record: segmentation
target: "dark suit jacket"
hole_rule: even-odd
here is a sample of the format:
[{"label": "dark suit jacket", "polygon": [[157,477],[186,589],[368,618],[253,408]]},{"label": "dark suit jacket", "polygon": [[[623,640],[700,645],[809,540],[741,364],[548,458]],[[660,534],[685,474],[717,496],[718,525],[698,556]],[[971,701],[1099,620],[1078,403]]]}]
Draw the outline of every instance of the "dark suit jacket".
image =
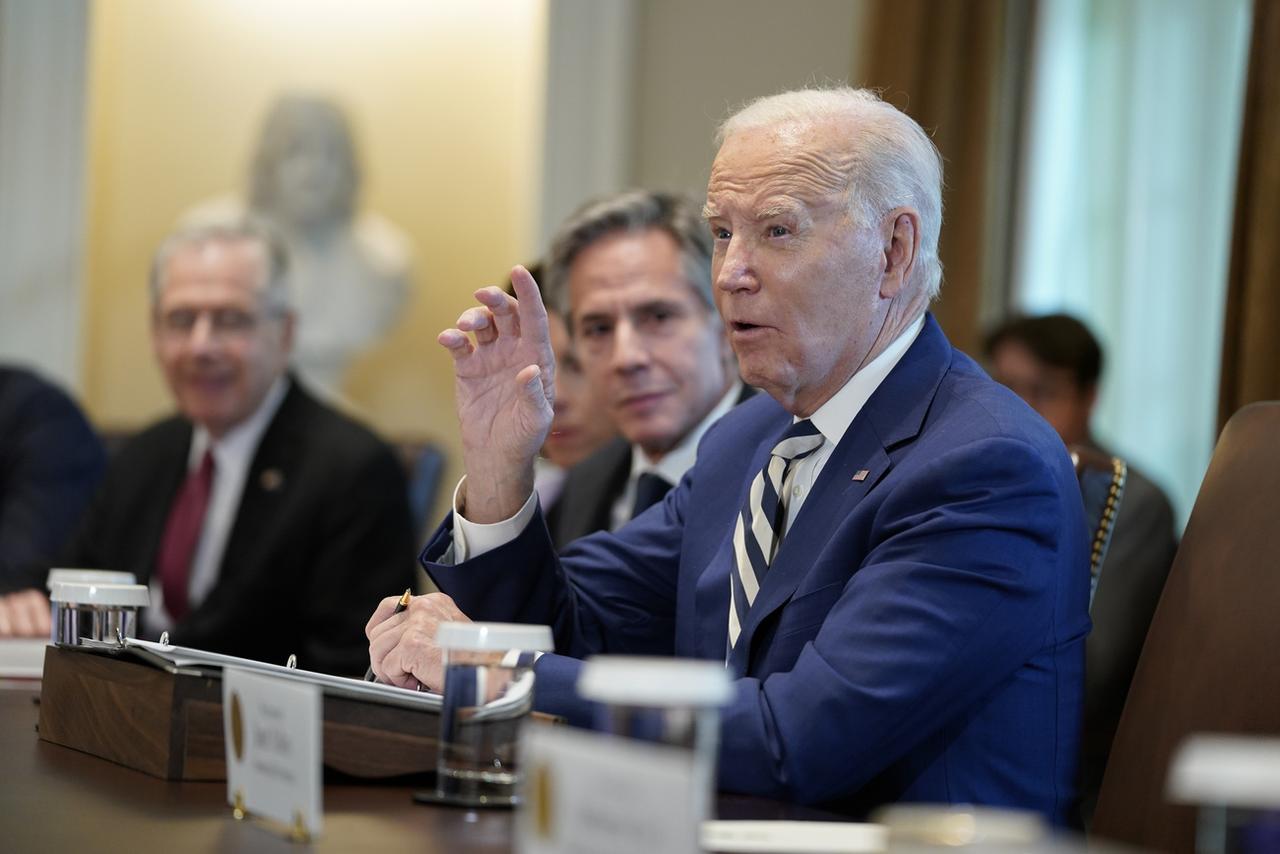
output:
[{"label": "dark suit jacket", "polygon": [[[1034,809],[1062,822],[1074,797],[1089,586],[1087,535],[1078,483],[1063,444],[1046,422],[949,344],[933,319],[857,416],[821,472],[760,588],[729,661],[736,696],[722,712],[719,784],[725,790],[822,803],[853,815],[890,801],[968,802]],[[667,655],[718,660],[725,658],[734,523],[752,480],[793,418],[772,399],[760,394],[734,410],[706,433],[694,467],[666,498],[616,533],[597,533],[578,541],[558,558],[541,523],[530,524],[512,543],[453,567],[436,562],[451,544],[451,517],[422,555],[430,575],[471,618],[551,624],[558,652],[536,662],[536,706],[581,722],[592,714],[574,690],[580,657],[596,653]]]},{"label": "dark suit jacket", "polygon": [[[616,438],[568,471],[559,497],[545,517],[556,550],[563,550],[572,541],[597,531],[610,529],[613,504],[626,488],[632,465],[632,446],[625,439]],[[751,397],[757,389],[744,385],[734,404],[739,404]]]},{"label": "dark suit jacket", "polygon": [[[404,472],[388,447],[362,426],[315,400],[294,380],[255,452],[216,582],[206,599],[170,632],[173,643],[281,664],[294,652],[301,668],[350,675],[362,674],[368,663],[364,625],[381,598],[413,585],[413,539]],[[68,565],[131,571],[145,584],[150,580],[169,507],[185,475],[193,425],[176,416],[152,426],[128,443],[112,461],[106,479],[66,560]]]},{"label": "dark suit jacket", "polygon": [[574,540],[593,532],[610,529],[612,505],[624,491],[630,473],[632,454],[631,446],[624,438],[615,438],[568,471],[559,496],[545,518],[555,547],[560,551]]},{"label": "dark suit jacket", "polygon": [[0,592],[42,586],[51,563],[73,533],[105,470],[105,454],[98,438],[74,402],[60,390],[26,370],[0,367]]}]

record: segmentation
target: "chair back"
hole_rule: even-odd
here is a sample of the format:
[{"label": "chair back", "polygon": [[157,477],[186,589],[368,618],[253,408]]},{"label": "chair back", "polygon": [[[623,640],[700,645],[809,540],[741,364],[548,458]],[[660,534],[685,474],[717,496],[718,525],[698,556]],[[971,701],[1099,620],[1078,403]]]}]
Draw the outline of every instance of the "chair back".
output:
[{"label": "chair back", "polygon": [[1270,402],[1243,407],[1226,425],[1213,455],[1147,635],[1108,760],[1093,825],[1095,836],[1171,853],[1195,850],[1195,808],[1169,803],[1164,792],[1171,758],[1186,736],[1196,732],[1280,734],[1280,480],[1280,403]]}]

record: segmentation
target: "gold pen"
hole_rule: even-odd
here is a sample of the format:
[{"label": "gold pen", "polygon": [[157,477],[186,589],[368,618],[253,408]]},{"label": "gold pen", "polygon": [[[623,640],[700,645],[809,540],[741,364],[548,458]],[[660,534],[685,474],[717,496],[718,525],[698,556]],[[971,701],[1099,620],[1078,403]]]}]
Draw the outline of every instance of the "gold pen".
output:
[{"label": "gold pen", "polygon": [[[403,594],[397,603],[393,612],[392,616],[399,614],[406,610],[411,600],[411,588],[408,588]],[[368,682],[373,682],[377,680],[371,664],[365,675],[364,680]]]}]

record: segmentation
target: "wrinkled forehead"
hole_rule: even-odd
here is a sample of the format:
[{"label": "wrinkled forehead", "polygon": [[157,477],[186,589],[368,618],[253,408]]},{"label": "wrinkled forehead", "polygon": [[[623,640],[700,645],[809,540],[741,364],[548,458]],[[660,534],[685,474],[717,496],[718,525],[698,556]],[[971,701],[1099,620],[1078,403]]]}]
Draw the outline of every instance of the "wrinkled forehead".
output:
[{"label": "wrinkled forehead", "polygon": [[179,291],[188,298],[214,289],[224,292],[234,291],[254,300],[261,299],[265,290],[266,260],[264,248],[257,241],[236,239],[210,239],[178,246],[165,261],[162,270],[160,295],[162,302]]},{"label": "wrinkled forehead", "polygon": [[791,120],[776,125],[743,129],[725,138],[713,164],[707,192],[707,216],[718,216],[726,205],[748,204],[771,198],[790,199],[816,205],[836,197],[847,198],[854,159],[851,132],[846,120]]}]

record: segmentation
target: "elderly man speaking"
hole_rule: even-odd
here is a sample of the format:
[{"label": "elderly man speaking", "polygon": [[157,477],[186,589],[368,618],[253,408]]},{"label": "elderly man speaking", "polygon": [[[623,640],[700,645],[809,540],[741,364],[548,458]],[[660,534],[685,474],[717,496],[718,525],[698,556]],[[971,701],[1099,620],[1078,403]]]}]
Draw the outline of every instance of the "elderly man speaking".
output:
[{"label": "elderly man speaking", "polygon": [[572,691],[580,657],[595,653],[640,653],[724,660],[735,679],[736,695],[722,716],[719,786],[725,790],[814,802],[854,814],[891,801],[966,802],[1031,808],[1060,822],[1070,804],[1078,739],[1088,587],[1085,523],[1075,476],[1059,438],[1031,410],[950,345],[926,308],[939,287],[940,157],[919,125],[869,92],[844,89],[793,92],[756,101],[726,121],[708,187],[707,220],[714,238],[714,294],[746,381],[769,392],[740,405],[704,435],[695,466],[665,499],[618,531],[588,536],[557,557],[532,496],[532,462],[550,421],[555,381],[545,318],[534,284],[520,267],[513,274],[516,299],[489,288],[440,340],[453,356],[467,472],[453,512],[424,552],[422,561],[442,590],[391,618],[394,600],[384,600],[367,627],[375,672],[401,685],[440,685],[439,651],[429,642],[439,621],[478,618],[552,624],[558,652],[536,662],[538,707],[580,720],[586,705]]}]

